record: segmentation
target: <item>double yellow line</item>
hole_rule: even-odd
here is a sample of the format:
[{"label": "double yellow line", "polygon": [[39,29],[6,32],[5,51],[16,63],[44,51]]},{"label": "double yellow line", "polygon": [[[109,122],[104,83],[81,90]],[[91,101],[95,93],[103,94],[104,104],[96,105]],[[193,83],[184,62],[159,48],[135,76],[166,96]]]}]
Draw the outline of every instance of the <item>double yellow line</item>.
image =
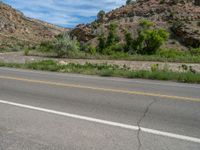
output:
[{"label": "double yellow line", "polygon": [[147,96],[156,97],[172,99],[177,100],[183,100],[187,101],[200,102],[200,98],[184,97],[180,96],[168,95],[159,94],[155,93],[151,93],[139,91],[121,90],[120,89],[102,88],[98,87],[86,86],[82,85],[74,84],[61,83],[48,81],[38,80],[29,79],[17,77],[4,76],[0,76],[0,79],[15,80],[25,82],[34,83],[50,85],[54,86],[69,87],[73,88],[86,89],[100,91],[110,92],[126,94],[138,95]]}]

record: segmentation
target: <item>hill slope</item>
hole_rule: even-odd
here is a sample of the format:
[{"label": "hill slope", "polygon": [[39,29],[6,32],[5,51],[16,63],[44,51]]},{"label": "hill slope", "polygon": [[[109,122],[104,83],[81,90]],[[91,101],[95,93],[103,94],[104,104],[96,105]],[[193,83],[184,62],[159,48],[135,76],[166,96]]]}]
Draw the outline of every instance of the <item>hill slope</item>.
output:
[{"label": "hill slope", "polygon": [[108,31],[108,27],[111,22],[115,22],[118,26],[118,33],[123,43],[124,36],[124,32],[127,28],[135,37],[138,29],[139,21],[142,19],[146,19],[150,20],[156,24],[156,26],[164,28],[168,30],[171,34],[170,40],[167,42],[166,46],[170,48],[176,48],[183,49],[189,47],[200,47],[200,9],[198,1],[193,2],[193,0],[149,0],[141,1],[141,0],[128,5],[123,6],[108,13],[102,18],[91,23],[92,24],[82,25],[84,24],[79,25],[73,30],[72,30],[71,34],[77,37],[81,41],[93,43],[97,43],[97,37],[102,31],[106,34]]},{"label": "hill slope", "polygon": [[40,42],[44,40],[48,40],[52,38],[62,32],[68,30],[39,20],[29,18],[25,16],[21,12],[14,9],[10,6],[1,2],[0,3],[0,49],[14,48],[21,47],[25,45],[33,45]]}]

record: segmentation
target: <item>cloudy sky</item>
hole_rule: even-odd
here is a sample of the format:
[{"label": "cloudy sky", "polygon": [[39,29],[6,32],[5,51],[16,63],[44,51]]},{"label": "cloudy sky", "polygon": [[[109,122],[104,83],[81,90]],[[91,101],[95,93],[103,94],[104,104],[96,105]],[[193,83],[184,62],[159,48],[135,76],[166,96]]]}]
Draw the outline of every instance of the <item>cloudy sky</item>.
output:
[{"label": "cloudy sky", "polygon": [[81,23],[86,23],[91,21],[94,20],[99,10],[103,10],[108,11],[120,6],[124,4],[126,0],[4,0],[2,1],[21,11],[27,16],[30,17],[46,21],[47,22],[66,27],[73,27],[78,24]]}]

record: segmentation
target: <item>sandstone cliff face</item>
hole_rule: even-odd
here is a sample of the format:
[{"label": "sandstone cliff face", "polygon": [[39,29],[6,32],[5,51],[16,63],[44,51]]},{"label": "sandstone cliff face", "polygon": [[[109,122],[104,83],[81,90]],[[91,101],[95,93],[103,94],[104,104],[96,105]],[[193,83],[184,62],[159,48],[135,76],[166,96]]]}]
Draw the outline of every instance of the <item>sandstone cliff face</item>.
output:
[{"label": "sandstone cliff face", "polygon": [[4,4],[5,3],[0,2],[0,48],[2,48],[11,47],[16,45],[33,44],[38,43],[44,40],[47,40],[52,38],[56,35],[67,30],[63,28],[34,19],[29,18],[25,16],[21,12],[14,9],[8,5]]},{"label": "sandstone cliff face", "polygon": [[[90,24],[78,26],[73,30],[71,34],[78,37],[78,39],[85,42],[89,42],[99,35],[99,31],[103,29],[106,34],[108,25],[112,22],[116,22],[118,25],[118,31],[120,36],[123,42],[123,33],[125,29],[130,30],[133,35],[137,34],[138,22],[142,19],[147,19],[153,21],[158,27],[162,27],[168,29],[172,34],[172,38],[183,43],[187,46],[200,47],[200,7],[194,4],[198,2],[191,0],[148,0],[142,1],[141,0],[129,5],[123,6],[117,9],[113,10],[105,15],[104,19],[100,21],[96,20],[96,21]],[[184,25],[173,30],[171,30],[175,22],[180,22]]]}]

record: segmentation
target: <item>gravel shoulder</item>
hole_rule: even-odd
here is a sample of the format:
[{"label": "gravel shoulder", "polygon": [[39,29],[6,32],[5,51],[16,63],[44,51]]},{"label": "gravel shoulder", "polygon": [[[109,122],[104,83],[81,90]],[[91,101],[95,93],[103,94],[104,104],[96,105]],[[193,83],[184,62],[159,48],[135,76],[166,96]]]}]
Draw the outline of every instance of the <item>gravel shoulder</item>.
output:
[{"label": "gravel shoulder", "polygon": [[51,59],[55,60],[62,64],[75,63],[83,64],[87,63],[96,64],[101,64],[105,63],[115,65],[121,66],[121,67],[125,66],[130,68],[133,70],[151,70],[152,66],[153,66],[157,65],[159,69],[165,69],[178,72],[183,72],[184,70],[182,66],[187,66],[188,68],[191,66],[193,70],[197,71],[195,72],[200,72],[200,63],[181,63],[163,62],[144,61],[132,61],[114,60],[104,60],[86,59],[75,59],[57,58],[42,57],[36,56],[25,56],[24,57],[23,52],[10,52],[8,53],[0,53],[0,61],[11,63],[22,63],[35,61]]}]

